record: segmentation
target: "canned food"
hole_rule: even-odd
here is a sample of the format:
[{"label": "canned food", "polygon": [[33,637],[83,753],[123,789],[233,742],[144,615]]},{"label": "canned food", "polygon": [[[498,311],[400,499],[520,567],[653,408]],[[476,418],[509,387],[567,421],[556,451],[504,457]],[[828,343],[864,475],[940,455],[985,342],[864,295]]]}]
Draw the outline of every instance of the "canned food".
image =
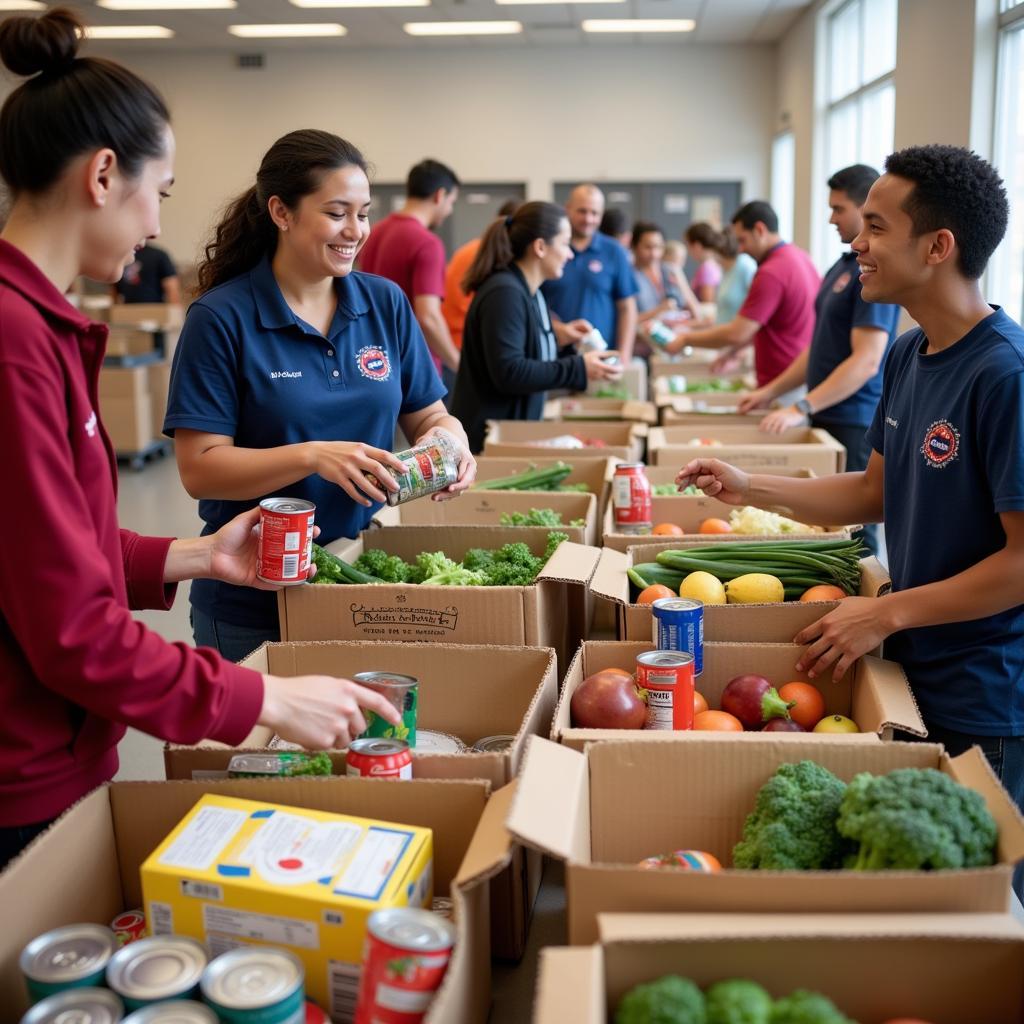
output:
[{"label": "canned food", "polygon": [[637,686],[647,691],[648,713],[646,728],[654,730],[689,730],[693,728],[694,710],[694,658],[689,653],[672,651],[652,651],[637,655]]},{"label": "canned food", "polygon": [[466,749],[465,744],[458,738],[449,734],[433,730],[419,730],[417,735],[416,753],[453,754],[464,753]]},{"label": "canned food", "polygon": [[398,491],[386,491],[387,503],[392,506],[442,490],[458,481],[459,453],[454,443],[444,435],[436,435],[431,441],[396,454],[397,458],[407,467],[403,474],[392,473],[399,487]]},{"label": "canned food", "polygon": [[314,1003],[310,1001],[306,1001],[305,1006],[305,1016],[304,1020],[305,1024],[331,1024],[330,1018],[326,1012]]},{"label": "canned food", "polygon": [[595,351],[605,351],[609,347],[601,332],[598,328],[594,327],[579,343],[579,352],[584,353]]},{"label": "canned food", "polygon": [[354,1020],[355,1024],[416,1024],[423,1019],[446,971],[456,936],[455,928],[451,923],[427,910],[402,907],[382,910],[371,914],[368,921],[358,999]]},{"label": "canned food", "polygon": [[211,962],[203,973],[201,987],[203,998],[224,1024],[303,1024],[306,1018],[303,964],[292,954],[282,949],[262,946],[247,946],[224,953]]},{"label": "canned food", "polygon": [[331,776],[333,768],[330,757],[326,752],[313,753],[294,751],[283,751],[263,754],[241,754],[232,756],[229,761],[228,776],[234,778],[273,777],[318,776]]},{"label": "canned food", "polygon": [[652,526],[652,491],[643,463],[621,463],[616,466],[613,478],[613,513],[616,532],[630,534],[643,534],[650,533]]},{"label": "canned food", "polygon": [[107,966],[118,947],[114,932],[105,926],[89,923],[82,923],[57,928],[36,937],[25,946],[20,955],[19,964],[26,981],[29,994],[34,1002],[61,991],[72,988],[102,986]]},{"label": "canned food", "polygon": [[408,743],[404,740],[392,738],[367,738],[354,740],[349,747],[346,759],[346,776],[381,778],[412,779],[412,758]]},{"label": "canned food", "polygon": [[354,674],[352,678],[356,682],[386,697],[402,717],[402,725],[395,727],[369,709],[364,709],[367,727],[360,737],[377,737],[405,739],[411,747],[416,747],[416,727],[418,703],[418,680],[412,676],[382,671],[367,671]]},{"label": "canned food", "polygon": [[208,961],[205,949],[199,942],[187,937],[162,935],[142,939],[123,948],[112,957],[107,966],[107,985],[122,998],[127,1009],[134,1010],[162,1001],[174,999],[189,999],[198,996],[200,979]]},{"label": "canned food", "polygon": [[113,919],[110,926],[116,937],[118,946],[123,946],[145,937],[146,925],[145,916],[142,909],[134,909],[122,913]]},{"label": "canned food", "polygon": [[674,339],[675,333],[666,325],[660,321],[656,320],[648,325],[648,335],[651,341],[662,347],[665,346]]},{"label": "canned food", "polygon": [[260,529],[257,560],[257,576],[262,581],[278,585],[298,585],[306,582],[311,559],[315,506],[311,501],[274,496],[260,502]]},{"label": "canned food", "polygon": [[124,1011],[123,1003],[115,993],[103,988],[89,987],[72,989],[53,994],[32,1006],[21,1019],[20,1024],[116,1024],[122,1020]]},{"label": "canned food", "polygon": [[514,744],[516,737],[513,735],[508,735],[501,734],[481,738],[473,744],[472,751],[480,753],[499,753],[507,750]]},{"label": "canned food", "polygon": [[173,1000],[150,1005],[131,1013],[121,1024],[219,1024],[219,1019],[212,1009],[200,1003],[192,1001]]},{"label": "canned food", "polygon": [[694,660],[694,674],[698,676],[703,672],[704,604],[698,600],[674,597],[657,599],[652,604],[652,614],[653,642],[659,650],[684,651],[692,655]]}]

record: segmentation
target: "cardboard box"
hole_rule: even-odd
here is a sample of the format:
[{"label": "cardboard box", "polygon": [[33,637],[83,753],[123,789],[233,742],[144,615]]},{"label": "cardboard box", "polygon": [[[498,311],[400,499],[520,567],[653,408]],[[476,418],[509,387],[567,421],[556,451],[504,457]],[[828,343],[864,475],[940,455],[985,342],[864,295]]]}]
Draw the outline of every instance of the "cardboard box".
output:
[{"label": "cardboard box", "polygon": [[[838,602],[810,602],[789,601],[775,604],[705,605],[704,623],[705,641],[788,643],[802,630],[838,606]],[[652,612],[649,605],[630,604],[630,587],[626,569],[636,564],[655,561],[659,552],[679,547],[678,543],[670,539],[630,545],[624,553],[607,546],[603,550],[589,590],[600,603],[610,602],[616,606],[616,634],[620,640],[647,640],[653,636]],[[859,596],[873,597],[882,596],[891,590],[891,581],[887,571],[875,557],[861,559],[861,582]],[[714,540],[708,535],[704,541]]]},{"label": "cardboard box", "polygon": [[646,423],[652,425],[658,423],[658,411],[653,403],[631,399],[601,398],[582,395],[549,400],[544,406],[543,419],[550,420],[619,421],[623,420]]},{"label": "cardboard box", "polygon": [[846,1015],[864,1024],[879,1024],[903,1014],[938,1024],[1007,1024],[1024,1020],[1024,928],[1007,914],[926,914],[909,917],[893,914],[788,915],[748,914],[602,914],[599,918],[600,944],[585,948],[550,948],[542,951],[533,1024],[602,1024],[611,1018],[621,997],[634,986],[672,973],[688,977],[703,988],[726,978],[749,978],[763,985],[776,999],[803,987],[822,992]]},{"label": "cardboard box", "polygon": [[[1012,866],[1024,856],[1024,820],[977,747],[953,759],[939,745],[923,743],[866,743],[853,737],[822,743],[802,737],[763,743],[736,743],[737,737],[708,734],[677,739],[612,740],[588,745],[584,753],[538,738],[530,743],[507,825],[515,839],[567,862],[568,934],[571,945],[595,942],[597,914],[607,912],[645,912],[868,913],[1005,912],[1009,907]],[[982,794],[999,827],[998,863],[990,868],[929,872],[772,872],[731,870],[731,854],[761,787],[783,763],[794,763],[811,758],[847,781],[860,771],[883,774],[900,767],[936,768]],[[680,848],[703,849],[718,857],[725,869],[717,873],[643,871],[636,865],[642,858]]]},{"label": "cardboard box", "polygon": [[591,395],[603,388],[612,386],[624,389],[631,400],[646,401],[649,393],[648,376],[648,365],[641,359],[634,356],[629,365],[623,367],[622,376],[614,383],[607,381],[588,381],[587,393]]},{"label": "cardboard box", "polygon": [[[862,731],[854,736],[864,741],[892,740],[894,728],[923,737],[928,734],[903,671],[896,663],[869,656],[861,657],[841,680],[833,681],[830,675],[814,680],[794,669],[804,648],[788,643],[704,643],[703,673],[696,678],[696,688],[707,700],[710,708],[720,709],[722,693],[730,680],[741,674],[754,673],[765,677],[777,687],[794,680],[815,683],[825,699],[826,715],[840,714],[852,718]],[[584,642],[566,672],[552,724],[551,739],[582,752],[586,743],[597,740],[636,739],[666,735],[642,730],[586,729],[572,727],[570,708],[572,697],[587,676],[610,667],[635,672],[637,655],[655,648],[650,639],[642,642]],[[833,741],[834,734],[745,732],[732,738],[738,743],[774,742],[776,738],[827,743]],[[679,739],[693,738],[697,732],[668,733]]]},{"label": "cardboard box", "polygon": [[158,363],[151,364],[147,367],[149,388],[152,410],[152,430],[154,439],[163,437],[163,425],[166,414],[170,379],[171,365],[169,359]]},{"label": "cardboard box", "polygon": [[[414,525],[442,525],[447,526],[470,525],[500,526],[502,514],[517,512],[525,514],[532,509],[551,509],[561,514],[563,525],[544,529],[555,529],[565,533],[575,543],[597,546],[599,542],[598,499],[596,495],[570,492],[535,492],[470,490],[455,500],[441,502],[427,501],[413,501],[395,506],[384,506],[374,515],[373,523],[383,529]],[[575,519],[583,520],[582,525],[569,525]]]},{"label": "cardboard box", "polygon": [[[807,468],[822,476],[845,471],[846,449],[823,429],[805,427],[791,428],[779,435],[766,435],[755,426],[716,426],[713,431],[706,430],[699,434],[692,424],[672,427],[657,427],[650,430],[648,439],[649,461],[656,465],[674,465],[677,469],[694,458],[716,458],[748,470],[771,472],[780,468]],[[722,442],[718,447],[689,443],[696,437],[705,435]]]},{"label": "cardboard box", "polygon": [[[484,446],[484,455],[523,457],[556,455],[566,461],[587,458],[614,458],[634,462],[643,459],[647,425],[633,422],[589,422],[584,425],[578,423],[557,421],[498,421],[490,420]],[[537,443],[567,435],[574,435],[604,441],[603,447],[557,447]]]},{"label": "cardboard box", "polygon": [[[696,406],[704,406],[713,410],[735,408],[744,391],[750,390],[748,377],[743,374],[710,375],[705,372],[691,373],[680,372],[676,374],[664,374],[655,381],[652,390],[652,400],[658,408],[674,406],[676,402],[683,403],[682,411],[687,411],[685,403],[691,403]],[[686,387],[711,380],[726,381],[734,390],[729,391],[687,391]]]},{"label": "cardboard box", "polygon": [[110,308],[110,323],[117,325],[146,325],[147,330],[170,328],[180,328],[184,321],[184,309],[182,305],[162,303],[115,303]]},{"label": "cardboard box", "polygon": [[485,1024],[490,1004],[487,879],[508,862],[508,838],[502,827],[512,794],[511,786],[489,798],[489,785],[483,781],[388,781],[355,779],[236,780],[220,782],[115,782],[99,788],[72,807],[0,875],[0,905],[4,906],[5,924],[0,942],[0,1004],[13,1019],[27,1007],[25,988],[18,966],[19,952],[31,938],[60,925],[89,921],[107,925],[120,911],[141,906],[140,865],[202,796],[212,794],[279,803],[302,808],[388,820],[433,829],[435,894],[453,897],[459,936],[445,980],[425,1020],[434,1024]]},{"label": "cardboard box", "polygon": [[150,393],[149,377],[146,366],[130,367],[105,366],[101,368],[98,386],[98,393],[102,406],[105,410],[107,401],[114,399],[144,400]]},{"label": "cardboard box", "polygon": [[159,331],[155,324],[150,324],[147,329],[126,325],[111,324],[105,350],[105,356],[125,356],[142,355],[152,352],[158,345],[157,339]]},{"label": "cardboard box", "polygon": [[692,425],[713,432],[720,426],[727,425],[757,427],[768,411],[763,409],[745,413],[738,412],[739,393],[698,393],[684,396],[666,395],[659,397],[658,408],[662,425]]},{"label": "cardboard box", "polygon": [[711,349],[691,348],[688,354],[669,355],[658,350],[651,354],[649,361],[650,390],[653,395],[657,389],[657,381],[665,377],[677,375],[707,378],[736,376],[735,374],[729,375],[716,374],[711,371],[712,364],[721,353]]},{"label": "cardboard box", "polygon": [[[430,587],[402,584],[368,585],[309,585],[285,588],[277,595],[282,640],[355,640],[422,641],[463,644],[489,643],[555,648],[563,668],[585,633],[585,592],[601,552],[595,548],[564,541],[530,587]],[[444,551],[455,560],[461,559],[470,548],[496,548],[511,542],[525,542],[537,556],[543,553],[549,531],[545,528],[411,526],[385,531],[365,531],[357,541],[338,541],[329,548],[351,562],[365,547],[377,547],[412,562],[423,551]]]},{"label": "cardboard box", "polygon": [[[148,393],[139,396],[127,398],[107,398],[101,400],[101,417],[115,450],[119,453],[136,453],[146,448],[154,438],[152,429],[153,419],[151,399]],[[142,380],[146,379],[143,373]]]}]

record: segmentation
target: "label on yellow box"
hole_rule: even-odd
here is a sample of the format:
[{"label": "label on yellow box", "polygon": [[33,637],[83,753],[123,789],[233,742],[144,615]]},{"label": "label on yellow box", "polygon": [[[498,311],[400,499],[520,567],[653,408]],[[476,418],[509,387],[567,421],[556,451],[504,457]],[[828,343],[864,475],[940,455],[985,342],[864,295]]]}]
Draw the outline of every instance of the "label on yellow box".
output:
[{"label": "label on yellow box", "polygon": [[206,794],[141,866],[145,910],[152,934],[185,934],[205,943],[212,957],[246,943],[278,945],[293,951],[306,965],[306,991],[339,1021],[349,1020],[353,1014],[367,918],[377,908],[432,905],[432,833],[430,829]]}]

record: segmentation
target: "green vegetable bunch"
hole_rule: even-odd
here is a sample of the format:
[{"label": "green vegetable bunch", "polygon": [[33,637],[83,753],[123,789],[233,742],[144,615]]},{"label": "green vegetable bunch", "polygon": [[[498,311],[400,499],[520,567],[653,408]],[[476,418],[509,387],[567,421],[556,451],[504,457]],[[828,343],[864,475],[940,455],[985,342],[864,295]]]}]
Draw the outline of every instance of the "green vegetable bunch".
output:
[{"label": "green vegetable bunch", "polygon": [[508,513],[502,513],[500,517],[500,525],[505,526],[562,526],[562,514],[550,508],[532,508],[526,513],[515,511]]},{"label": "green vegetable bunch", "polygon": [[638,985],[625,995],[620,1002],[615,1015],[615,1024],[707,1024],[705,1000],[701,991],[692,981],[673,975],[667,975],[655,981]]},{"label": "green vegetable bunch", "polygon": [[758,983],[745,979],[731,979],[714,984],[706,991],[707,1024],[770,1024],[773,1002],[769,993]]},{"label": "green vegetable bunch", "polygon": [[774,1004],[768,1024],[856,1024],[837,1009],[831,1001],[819,993],[801,989],[778,1001]]},{"label": "green vegetable bunch", "polygon": [[348,563],[327,551],[319,545],[314,544],[312,553],[313,561],[317,568],[317,572],[312,582],[316,584],[377,584],[385,581],[376,576]]},{"label": "green vegetable bunch", "polygon": [[394,583],[408,582],[411,567],[399,557],[388,553],[380,549],[371,548],[365,550],[355,561],[356,568],[385,582]]},{"label": "green vegetable bunch", "polygon": [[563,480],[573,472],[572,465],[560,461],[551,466],[538,469],[533,463],[525,470],[505,477],[479,481],[472,485],[471,490],[559,490]]},{"label": "green vegetable bunch", "polygon": [[688,496],[698,496],[703,493],[700,489],[693,485],[688,485],[684,490],[680,491],[675,483],[664,483],[652,485],[652,496],[676,496],[681,494]]},{"label": "green vegetable bunch", "polygon": [[815,870],[839,868],[849,847],[835,829],[846,784],[816,762],[805,760],[795,764],[783,764],[759,791],[754,811],[746,819],[742,838],[733,851],[733,867],[744,869],[786,870]]}]

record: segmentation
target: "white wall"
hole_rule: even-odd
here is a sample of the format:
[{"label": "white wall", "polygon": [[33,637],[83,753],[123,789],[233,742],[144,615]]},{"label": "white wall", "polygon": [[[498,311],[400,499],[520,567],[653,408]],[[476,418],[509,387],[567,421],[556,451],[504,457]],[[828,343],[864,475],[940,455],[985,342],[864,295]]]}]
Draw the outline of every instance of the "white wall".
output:
[{"label": "white wall", "polygon": [[251,182],[262,153],[280,135],[299,126],[337,131],[355,142],[376,167],[379,181],[404,180],[408,166],[427,155],[449,162],[464,180],[527,181],[530,198],[550,198],[552,181],[603,178],[632,180],[739,179],[748,198],[766,194],[775,101],[776,65],[774,46],[650,46],[640,47],[574,48],[375,51],[329,58],[322,53],[270,52],[264,71],[236,71],[229,54],[139,54],[126,62],[161,88],[171,105],[178,145],[174,198],[164,205],[163,243],[179,261],[193,261],[220,205]]}]

